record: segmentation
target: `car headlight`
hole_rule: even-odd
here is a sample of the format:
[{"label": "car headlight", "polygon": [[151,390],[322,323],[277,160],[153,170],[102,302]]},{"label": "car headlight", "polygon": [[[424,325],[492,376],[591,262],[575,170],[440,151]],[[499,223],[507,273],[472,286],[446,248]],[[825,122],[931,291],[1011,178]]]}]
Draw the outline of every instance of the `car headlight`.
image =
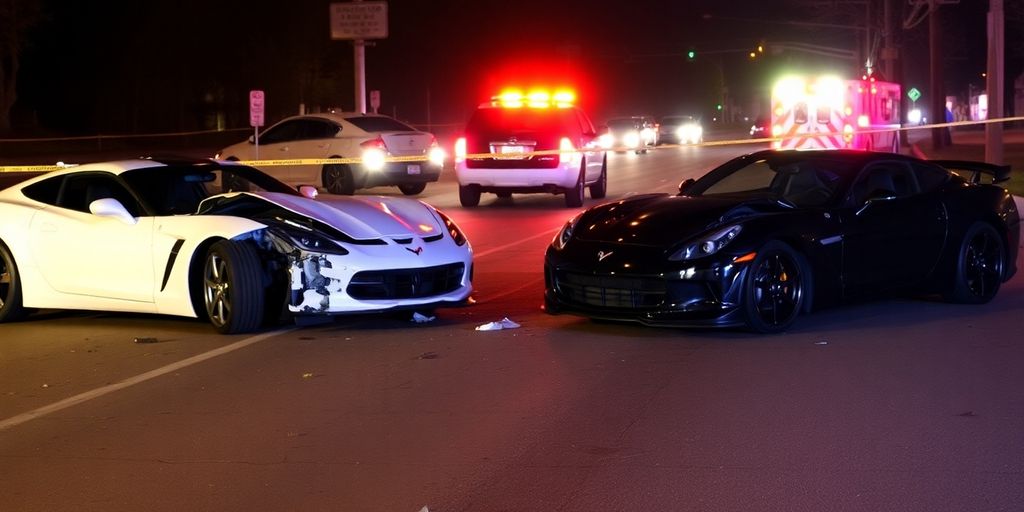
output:
[{"label": "car headlight", "polygon": [[435,210],[444,223],[447,230],[457,246],[461,246],[467,244],[467,239],[459,227],[446,215],[439,210]]},{"label": "car headlight", "polygon": [[553,247],[559,250],[563,249],[572,237],[575,228],[579,220],[580,214],[570,219],[555,236],[552,242],[552,247]]},{"label": "car headlight", "polygon": [[329,238],[314,232],[297,229],[281,229],[275,231],[280,235],[282,235],[292,242],[298,248],[306,251],[344,255],[350,254],[347,250]]},{"label": "car headlight", "polygon": [[670,256],[668,260],[677,261],[683,261],[695,259],[708,256],[716,253],[737,237],[742,228],[741,225],[735,225],[715,232],[685,245]]}]

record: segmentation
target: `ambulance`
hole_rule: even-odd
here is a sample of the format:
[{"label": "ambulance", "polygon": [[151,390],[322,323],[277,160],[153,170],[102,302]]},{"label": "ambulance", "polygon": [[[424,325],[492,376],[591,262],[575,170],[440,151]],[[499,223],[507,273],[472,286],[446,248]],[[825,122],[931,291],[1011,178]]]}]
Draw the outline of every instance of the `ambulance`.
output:
[{"label": "ambulance", "polygon": [[789,76],[777,81],[772,91],[771,130],[774,148],[783,149],[843,148],[899,152],[900,104],[900,85],[895,83],[880,81],[868,76],[857,79],[842,79],[836,76],[805,77]]}]

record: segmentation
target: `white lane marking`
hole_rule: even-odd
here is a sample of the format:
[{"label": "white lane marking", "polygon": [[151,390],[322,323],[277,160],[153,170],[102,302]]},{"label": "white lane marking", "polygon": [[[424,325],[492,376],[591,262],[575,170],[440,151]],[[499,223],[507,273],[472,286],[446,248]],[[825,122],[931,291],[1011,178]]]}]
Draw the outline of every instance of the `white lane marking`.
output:
[{"label": "white lane marking", "polygon": [[188,358],[109,385],[94,389],[4,420],[0,421],[0,431],[19,425],[32,420],[73,406],[143,382],[231,352],[259,342],[274,336],[296,330],[296,328],[287,328],[253,336],[225,346],[203,353]]},{"label": "white lane marking", "polygon": [[481,258],[489,255],[515,246],[521,243],[538,238],[542,236],[550,236],[562,228],[558,228],[541,232],[535,235],[517,241],[484,251],[480,253],[474,254],[474,259]]}]

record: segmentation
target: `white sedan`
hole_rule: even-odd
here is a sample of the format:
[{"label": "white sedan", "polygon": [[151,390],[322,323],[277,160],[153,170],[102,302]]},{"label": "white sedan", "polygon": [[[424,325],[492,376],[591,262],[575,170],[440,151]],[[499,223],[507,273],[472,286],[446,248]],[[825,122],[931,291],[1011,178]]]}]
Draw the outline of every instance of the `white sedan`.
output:
[{"label": "white sedan", "polygon": [[77,166],[44,174],[0,191],[0,321],[19,320],[33,308],[94,310],[151,313],[207,318],[222,333],[246,332],[280,320],[282,316],[325,315],[410,309],[421,311],[465,303],[472,290],[472,248],[461,231],[445,214],[420,201],[399,197],[366,196],[317,198],[315,188],[307,186],[296,190],[251,167],[231,163],[207,161],[191,162],[142,159]]},{"label": "white sedan", "polygon": [[258,145],[254,135],[246,141],[225,148],[216,155],[216,159],[251,161],[257,160],[352,159],[352,163],[297,163],[293,165],[255,165],[265,172],[290,185],[317,185],[334,194],[352,195],[357,189],[379,186],[397,186],[405,195],[416,195],[424,190],[428,182],[437,182],[444,164],[445,154],[431,133],[421,131],[387,116],[356,113],[326,113],[291,117],[278,122],[259,135]]}]

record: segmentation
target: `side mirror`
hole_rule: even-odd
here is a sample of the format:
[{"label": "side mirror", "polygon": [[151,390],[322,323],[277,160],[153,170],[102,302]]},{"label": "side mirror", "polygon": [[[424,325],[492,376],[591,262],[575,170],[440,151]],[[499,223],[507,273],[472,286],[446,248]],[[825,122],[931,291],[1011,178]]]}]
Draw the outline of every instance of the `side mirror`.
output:
[{"label": "side mirror", "polygon": [[128,225],[135,225],[137,221],[118,200],[111,198],[104,198],[93,201],[88,207],[91,213],[100,217],[111,218],[119,220]]},{"label": "side mirror", "polygon": [[248,143],[251,144],[255,144],[255,135],[250,135],[248,138]]},{"label": "side mirror", "polygon": [[678,187],[680,194],[682,194],[695,183],[695,179],[691,178],[687,178],[687,179],[681,182]]},{"label": "side mirror", "polygon": [[298,192],[303,196],[309,199],[315,199],[318,195],[318,191],[316,187],[312,185],[299,185],[297,188]]}]

